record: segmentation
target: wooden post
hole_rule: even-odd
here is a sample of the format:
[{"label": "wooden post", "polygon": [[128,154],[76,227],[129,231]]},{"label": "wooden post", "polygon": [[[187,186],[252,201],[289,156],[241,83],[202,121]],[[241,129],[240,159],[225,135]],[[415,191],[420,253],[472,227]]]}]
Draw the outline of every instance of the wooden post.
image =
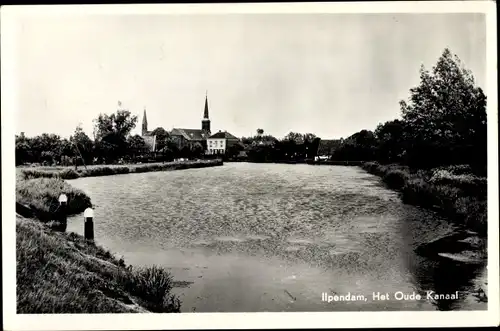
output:
[{"label": "wooden post", "polygon": [[67,226],[67,202],[68,200],[66,195],[62,193],[59,197],[58,221],[60,222],[60,230],[65,233]]},{"label": "wooden post", "polygon": [[93,213],[93,209],[91,208],[87,208],[84,212],[84,237],[85,239],[93,241],[94,239],[94,234]]}]

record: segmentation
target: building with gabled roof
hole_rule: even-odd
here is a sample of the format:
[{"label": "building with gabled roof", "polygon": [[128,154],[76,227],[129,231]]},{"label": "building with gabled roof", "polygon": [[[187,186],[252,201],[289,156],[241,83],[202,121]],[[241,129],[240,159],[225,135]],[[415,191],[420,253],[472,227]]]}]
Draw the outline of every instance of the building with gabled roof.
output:
[{"label": "building with gabled roof", "polygon": [[228,148],[240,142],[240,139],[226,131],[220,131],[207,138],[207,148],[206,153],[211,155],[216,154],[225,154]]},{"label": "building with gabled roof", "polygon": [[206,140],[211,134],[209,114],[208,103],[208,96],[206,95],[205,101],[204,112],[202,121],[201,125],[201,129],[196,129],[174,128],[171,130],[170,135],[176,143],[179,148],[183,148],[184,146],[188,146],[192,147],[194,144],[199,143],[206,149]]}]

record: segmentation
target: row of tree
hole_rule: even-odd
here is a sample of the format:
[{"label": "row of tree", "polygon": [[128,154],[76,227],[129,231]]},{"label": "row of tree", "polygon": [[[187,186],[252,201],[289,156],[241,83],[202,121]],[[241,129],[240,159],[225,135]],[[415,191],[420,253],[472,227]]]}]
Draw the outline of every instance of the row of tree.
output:
[{"label": "row of tree", "polygon": [[179,148],[177,144],[172,140],[167,131],[162,128],[157,128],[153,132],[156,137],[156,149],[160,152],[154,153],[150,152],[151,148],[146,143],[143,137],[129,134],[136,127],[137,117],[132,115],[129,110],[119,110],[111,115],[101,113],[98,118],[94,120],[94,139],[90,138],[83,130],[81,126],[77,127],[74,133],[69,139],[63,138],[55,134],[43,134],[34,137],[16,136],[16,164],[38,163],[51,165],[58,164],[62,165],[83,164],[108,164],[120,162],[130,162],[154,160],[159,161],[168,161],[178,157],[189,158],[202,156],[204,148],[201,144]]},{"label": "row of tree", "polygon": [[404,163],[416,168],[427,168],[455,164],[468,164],[480,172],[486,172],[487,150],[486,98],[481,88],[476,86],[471,72],[464,67],[459,58],[451,53],[449,49],[445,49],[435,66],[431,70],[427,70],[422,66],[420,70],[420,84],[410,90],[409,100],[400,102],[401,118],[379,124],[374,131],[362,130],[343,140],[331,158],[337,160],[376,160],[386,163]]},{"label": "row of tree", "polygon": [[[246,152],[245,160],[256,162],[301,162],[310,159],[314,159],[318,150],[320,139],[311,133],[307,133],[303,134],[295,132],[291,132],[281,139],[277,139],[271,135],[264,135],[264,129],[257,129],[257,135],[250,137],[243,137],[241,140],[243,146],[238,148]],[[228,154],[230,156],[234,155],[234,152],[230,150]]]}]

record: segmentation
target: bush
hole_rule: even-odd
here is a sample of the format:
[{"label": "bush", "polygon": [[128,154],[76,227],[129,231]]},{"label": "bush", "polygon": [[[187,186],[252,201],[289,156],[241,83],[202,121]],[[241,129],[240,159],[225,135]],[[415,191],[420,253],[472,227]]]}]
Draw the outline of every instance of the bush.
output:
[{"label": "bush", "polygon": [[401,189],[409,180],[409,173],[402,170],[396,169],[392,170],[392,169],[387,171],[385,175],[383,177],[384,182],[391,188],[396,189]]}]

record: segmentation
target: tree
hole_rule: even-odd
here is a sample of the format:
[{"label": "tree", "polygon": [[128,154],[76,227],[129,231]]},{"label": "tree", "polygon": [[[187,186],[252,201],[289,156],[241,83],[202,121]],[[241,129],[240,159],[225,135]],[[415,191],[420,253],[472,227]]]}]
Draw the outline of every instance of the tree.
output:
[{"label": "tree", "polygon": [[156,149],[159,150],[163,149],[167,144],[168,140],[170,137],[169,133],[163,128],[162,127],[158,127],[152,131],[152,135],[155,135],[156,137]]},{"label": "tree", "polygon": [[340,147],[335,151],[333,155],[333,159],[337,160],[358,161],[366,161],[375,160],[376,158],[377,140],[374,133],[368,130],[362,130],[347,138],[342,141]]},{"label": "tree", "polygon": [[318,137],[315,134],[311,133],[307,133],[303,135],[303,140],[309,142],[314,142],[312,141]]},{"label": "tree", "polygon": [[255,131],[257,131],[257,136],[262,136],[264,134],[264,130],[260,128],[259,128]]},{"label": "tree", "polygon": [[65,165],[69,165],[69,164],[68,160],[71,160],[71,164],[73,164],[74,158],[76,154],[75,148],[73,144],[74,143],[71,143],[69,139],[65,138],[61,140],[59,153],[60,157],[60,162]]},{"label": "tree", "polygon": [[[479,166],[486,165],[486,97],[481,88],[475,86],[472,73],[464,67],[459,58],[451,53],[449,49],[445,49],[435,66],[429,71],[422,66],[420,70],[420,83],[417,87],[410,89],[410,95],[408,102],[400,101],[403,120],[406,124],[405,139],[410,143],[407,149],[408,162],[414,165],[428,167],[442,164],[469,163]],[[431,158],[427,157],[432,153],[435,157]]]},{"label": "tree", "polygon": [[[79,153],[86,164],[91,164],[93,160],[93,155],[94,143],[82,129],[81,125],[78,125],[75,130],[74,134],[70,137],[70,141],[72,145],[71,147],[75,150],[73,154],[76,154],[77,157],[80,157]],[[61,155],[69,155],[65,153],[61,153]]]},{"label": "tree", "polygon": [[127,110],[119,110],[115,113],[110,115],[104,114],[100,114],[98,118],[94,120],[94,131],[96,142],[96,146],[101,157],[111,162],[115,161],[126,154],[127,142],[127,138],[133,128],[135,128],[137,121],[137,116],[133,115]]},{"label": "tree", "polygon": [[238,156],[240,152],[244,150],[244,145],[241,143],[237,142],[229,145],[226,152],[226,156],[230,158],[233,158]]},{"label": "tree", "polygon": [[15,153],[16,165],[19,165],[30,162],[33,162],[32,148],[30,139],[25,137],[24,135],[18,136],[17,134],[15,137]]},{"label": "tree", "polygon": [[375,136],[378,142],[378,146],[377,157],[380,161],[385,162],[397,162],[401,161],[402,155],[405,150],[404,137],[405,130],[404,123],[400,120],[395,120],[391,121],[388,121],[383,124],[381,123],[378,125],[375,131]]},{"label": "tree", "polygon": [[129,156],[133,159],[147,152],[148,151],[148,147],[144,140],[141,136],[137,135],[131,135],[127,138],[128,152],[128,156]]},{"label": "tree", "polygon": [[294,132],[289,132],[284,138],[284,140],[291,141],[292,141],[296,144],[302,144],[304,141],[304,135]]},{"label": "tree", "polygon": [[197,142],[193,145],[192,151],[192,155],[195,157],[199,157],[203,154],[204,150],[204,149],[201,143]]},{"label": "tree", "polygon": [[30,139],[30,145],[32,158],[32,162],[44,162],[51,163],[60,158],[61,143],[61,139],[59,135],[51,134],[44,133],[38,136],[37,136]]}]

